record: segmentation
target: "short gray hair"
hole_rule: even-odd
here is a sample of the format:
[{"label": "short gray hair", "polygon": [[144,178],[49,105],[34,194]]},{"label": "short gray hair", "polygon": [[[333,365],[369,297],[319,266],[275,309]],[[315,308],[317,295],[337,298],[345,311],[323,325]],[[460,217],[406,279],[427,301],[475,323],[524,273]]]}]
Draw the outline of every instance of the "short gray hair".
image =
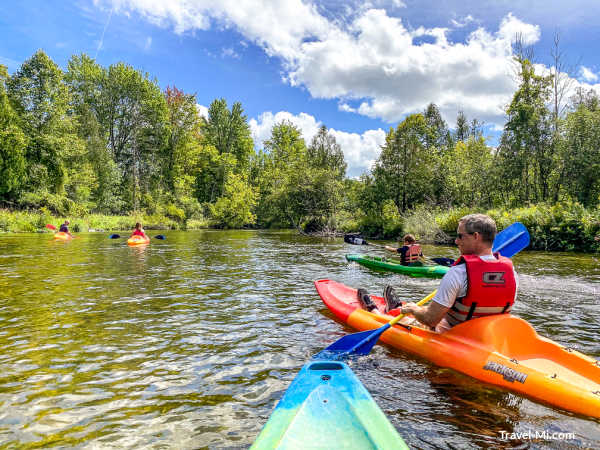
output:
[{"label": "short gray hair", "polygon": [[484,242],[493,243],[497,232],[496,222],[490,217],[484,214],[470,214],[463,217],[459,220],[459,224],[463,223],[466,232],[471,234],[477,232],[481,235]]}]

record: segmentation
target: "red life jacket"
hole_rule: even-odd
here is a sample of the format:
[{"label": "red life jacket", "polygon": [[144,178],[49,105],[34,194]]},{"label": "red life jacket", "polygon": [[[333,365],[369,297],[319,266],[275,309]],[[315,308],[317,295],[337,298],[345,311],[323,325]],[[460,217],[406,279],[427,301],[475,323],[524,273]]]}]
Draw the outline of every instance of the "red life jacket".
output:
[{"label": "red life jacket", "polygon": [[145,237],[145,235],[143,231],[136,229],[135,228],[132,234],[132,236],[140,236]]},{"label": "red life jacket", "polygon": [[409,245],[405,255],[405,260],[407,264],[418,262],[419,260],[420,255],[422,254],[421,247],[419,244],[412,244],[410,245]]},{"label": "red life jacket", "polygon": [[496,261],[484,261],[479,256],[471,255],[462,255],[453,265],[466,263],[467,279],[467,293],[465,297],[457,298],[445,317],[451,326],[474,318],[505,313],[509,312],[514,302],[516,290],[516,283],[512,261],[508,258],[504,257],[495,252]]}]

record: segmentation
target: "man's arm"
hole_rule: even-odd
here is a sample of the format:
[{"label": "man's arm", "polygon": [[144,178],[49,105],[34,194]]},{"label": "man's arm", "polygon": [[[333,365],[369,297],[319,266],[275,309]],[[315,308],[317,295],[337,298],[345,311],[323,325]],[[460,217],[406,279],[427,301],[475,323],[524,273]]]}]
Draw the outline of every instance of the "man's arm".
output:
[{"label": "man's arm", "polygon": [[411,314],[420,322],[433,328],[437,325],[450,309],[434,301],[429,304],[429,305],[421,307],[413,303],[406,303],[401,309],[401,314]]}]

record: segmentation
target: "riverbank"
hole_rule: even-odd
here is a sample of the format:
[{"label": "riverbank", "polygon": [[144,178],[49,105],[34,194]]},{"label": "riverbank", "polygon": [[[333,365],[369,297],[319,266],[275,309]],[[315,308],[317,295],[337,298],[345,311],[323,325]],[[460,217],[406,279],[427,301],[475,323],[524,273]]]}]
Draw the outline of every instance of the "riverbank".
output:
[{"label": "riverbank", "polygon": [[70,227],[73,232],[108,231],[132,230],[136,222],[141,222],[145,229],[180,230],[189,230],[209,228],[209,219],[190,219],[183,222],[175,220],[166,216],[158,215],[133,214],[126,216],[119,216],[92,214],[81,217],[69,217],[55,216],[45,211],[13,211],[5,209],[0,209],[0,232],[36,232],[45,230],[46,224],[60,225],[67,218],[70,222]]},{"label": "riverbank", "polygon": [[600,209],[584,208],[581,204],[573,202],[563,202],[552,205],[540,204],[520,208],[483,210],[464,207],[460,208],[434,208],[421,206],[403,216],[398,215],[389,219],[393,224],[394,233],[382,235],[368,232],[368,226],[361,227],[359,222],[357,229],[344,231],[360,231],[365,237],[373,239],[393,239],[405,233],[412,233],[421,243],[444,244],[453,244],[459,219],[465,215],[473,213],[484,213],[489,215],[496,221],[499,231],[516,222],[522,222],[529,230],[531,238],[530,250],[559,251],[570,251],[590,253],[600,253]]},{"label": "riverbank", "polygon": [[[325,231],[315,231],[307,234],[317,236],[341,236],[345,233],[360,232],[364,237],[372,239],[397,239],[406,233],[413,233],[421,243],[442,244],[453,244],[459,219],[467,214],[478,212],[489,214],[496,222],[500,231],[515,222],[522,222],[529,230],[531,237],[530,250],[569,251],[591,253],[600,253],[600,209],[587,209],[578,203],[564,202],[551,205],[541,204],[518,208],[479,210],[465,207],[461,208],[434,208],[422,206],[402,216],[396,212],[392,214],[385,214],[376,220],[383,221],[385,225],[373,228],[368,225],[373,222],[373,217],[367,217],[358,212],[354,218],[349,217],[347,212],[339,213],[334,227]],[[145,229],[188,230],[218,228],[209,218],[191,219],[183,221],[161,215],[133,214],[122,216],[91,214],[81,217],[69,217],[55,216],[43,208],[37,211],[16,211],[0,208],[0,232],[34,232],[43,231],[46,224],[58,225],[69,218],[73,232],[131,230],[136,222],[141,222]]]}]

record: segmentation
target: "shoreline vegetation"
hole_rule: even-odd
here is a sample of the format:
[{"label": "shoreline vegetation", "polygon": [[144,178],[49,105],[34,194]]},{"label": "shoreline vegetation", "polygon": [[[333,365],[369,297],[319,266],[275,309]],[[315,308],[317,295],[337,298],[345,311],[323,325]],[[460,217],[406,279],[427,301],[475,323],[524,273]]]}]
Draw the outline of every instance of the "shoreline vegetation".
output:
[{"label": "shoreline vegetation", "polygon": [[[488,210],[474,210],[468,207],[435,210],[424,206],[417,208],[405,216],[397,216],[388,222],[394,229],[389,235],[361,233],[364,237],[372,239],[399,239],[403,232],[412,232],[421,243],[446,245],[453,244],[458,221],[462,216],[474,212],[483,212],[494,218],[500,230],[515,222],[522,222],[529,230],[531,238],[530,250],[594,252],[600,252],[600,209],[589,210],[576,203],[561,203],[553,205],[539,205],[509,210],[496,209]],[[141,221],[147,230],[184,230],[217,229],[223,228],[208,219],[192,219],[185,222],[179,222],[166,216],[136,214],[125,216],[115,216],[92,214],[82,217],[57,217],[43,211],[12,211],[0,208],[0,232],[46,232],[45,225],[49,223],[58,225],[68,218],[73,232],[88,232],[131,231],[136,221]],[[318,237],[341,237],[346,233],[357,232],[360,222],[355,220],[338,221],[336,228],[309,231],[298,230],[303,234]]]},{"label": "shoreline vegetation", "polygon": [[323,124],[308,143],[299,127],[286,119],[273,125],[269,139],[255,143],[242,105],[216,98],[202,115],[195,96],[170,85],[163,90],[156,79],[122,61],[104,68],[86,54],[73,55],[63,69],[40,49],[11,74],[0,64],[0,231],[35,232],[68,218],[73,232],[93,230],[130,230],[138,220],[148,229],[294,229],[303,234],[329,236],[358,232],[368,239],[398,239],[403,233],[412,233],[423,243],[452,243],[459,217],[479,211],[494,217],[500,230],[517,220],[525,224],[531,235],[531,250],[600,252],[600,97],[596,91],[579,89],[569,92],[560,73],[538,74],[528,51],[516,41],[514,64],[518,85],[510,103],[505,107],[506,119],[497,147],[488,144],[485,124],[458,111],[454,127],[450,127],[433,101],[421,112],[410,114],[387,131],[381,150],[369,170],[358,178],[349,177],[344,153],[334,134]]}]

